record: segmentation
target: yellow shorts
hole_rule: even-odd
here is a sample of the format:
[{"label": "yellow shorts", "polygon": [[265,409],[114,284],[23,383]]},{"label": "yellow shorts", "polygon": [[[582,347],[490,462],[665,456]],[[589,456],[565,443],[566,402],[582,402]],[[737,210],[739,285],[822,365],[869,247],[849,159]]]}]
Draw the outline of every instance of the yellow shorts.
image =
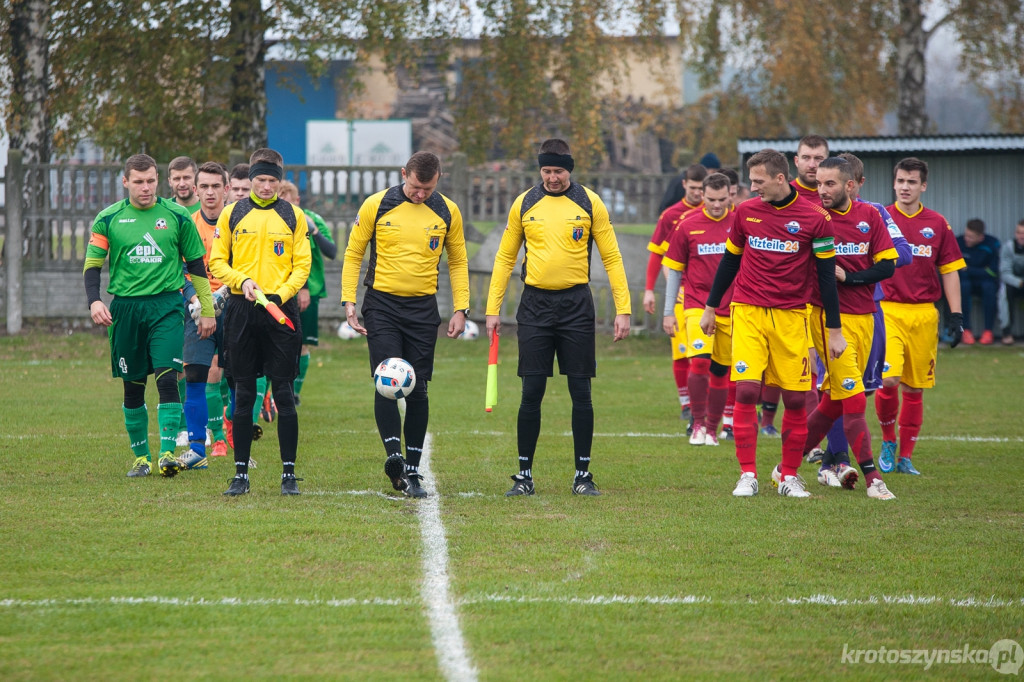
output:
[{"label": "yellow shorts", "polygon": [[710,353],[712,361],[727,367],[731,365],[732,359],[732,351],[731,320],[728,316],[716,315],[716,330],[713,337],[706,336],[701,329],[699,323],[704,310],[692,308],[685,311],[686,331],[689,341],[687,358]]},{"label": "yellow shorts", "polygon": [[932,388],[936,382],[934,373],[938,344],[938,310],[933,303],[912,304],[891,302],[882,300],[881,307],[884,314],[886,331],[886,353],[882,378],[899,377],[903,383],[913,388]]},{"label": "yellow shorts", "polygon": [[874,325],[874,319],[872,314],[863,315],[841,314],[842,333],[847,343],[847,348],[839,359],[831,360],[826,345],[827,335],[824,310],[815,306],[810,317],[810,332],[815,348],[825,367],[825,376],[820,377],[822,391],[829,392],[832,400],[840,400],[864,392],[863,379],[872,344]]},{"label": "yellow shorts", "polygon": [[763,373],[765,383],[778,386],[785,390],[808,391],[811,387],[811,370],[808,354],[808,320],[805,308],[789,310],[734,303],[732,307],[732,361],[731,379],[735,381],[749,380],[761,381]]},{"label": "yellow shorts", "polygon": [[677,301],[674,306],[674,313],[676,320],[678,331],[671,337],[672,345],[672,357],[673,361],[683,359],[688,357],[688,342],[687,329],[684,316],[684,309],[682,303]]}]

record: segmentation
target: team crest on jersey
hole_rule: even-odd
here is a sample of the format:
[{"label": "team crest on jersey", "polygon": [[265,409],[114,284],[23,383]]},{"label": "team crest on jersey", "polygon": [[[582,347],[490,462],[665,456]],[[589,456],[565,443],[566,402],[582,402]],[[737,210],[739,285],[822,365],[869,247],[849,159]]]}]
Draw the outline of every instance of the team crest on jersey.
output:
[{"label": "team crest on jersey", "polygon": [[854,389],[856,385],[856,379],[847,377],[840,383],[845,390],[849,391]]},{"label": "team crest on jersey", "polygon": [[865,234],[869,232],[870,228],[869,224],[863,221],[860,221],[857,226],[857,229],[861,232]]},{"label": "team crest on jersey", "polygon": [[167,225],[166,221],[162,218],[156,220],[154,228],[158,230],[163,229],[167,229]]},{"label": "team crest on jersey", "polygon": [[284,253],[284,245],[283,241],[275,241],[273,248],[274,253],[278,256],[282,256]]},{"label": "team crest on jersey", "polygon": [[429,239],[428,245],[431,250],[436,250],[440,243],[440,236],[431,236]]},{"label": "team crest on jersey", "polygon": [[793,234],[797,234],[801,228],[798,222],[794,221],[789,221],[785,226],[788,233]]},{"label": "team crest on jersey", "polygon": [[935,233],[933,229],[929,227],[925,227],[920,230],[920,232],[925,238],[930,239],[934,237]]},{"label": "team crest on jersey", "polygon": [[214,229],[213,236],[212,238],[216,240],[220,238],[219,228],[215,227]]},{"label": "team crest on jersey", "polygon": [[883,365],[883,372],[889,372],[890,368],[890,364],[888,362],[884,362]]},{"label": "team crest on jersey", "polygon": [[686,348],[686,344],[684,343],[679,343],[677,349],[680,354],[685,354],[687,349]]},{"label": "team crest on jersey", "polygon": [[699,339],[697,339],[692,345],[694,349],[698,350],[702,350],[705,346],[706,345],[703,340]]},{"label": "team crest on jersey", "polygon": [[572,238],[574,241],[578,241],[582,238],[584,231],[584,227],[573,227],[572,232]]},{"label": "team crest on jersey", "polygon": [[747,364],[743,360],[736,362],[735,368],[738,374],[743,374],[749,368]]}]

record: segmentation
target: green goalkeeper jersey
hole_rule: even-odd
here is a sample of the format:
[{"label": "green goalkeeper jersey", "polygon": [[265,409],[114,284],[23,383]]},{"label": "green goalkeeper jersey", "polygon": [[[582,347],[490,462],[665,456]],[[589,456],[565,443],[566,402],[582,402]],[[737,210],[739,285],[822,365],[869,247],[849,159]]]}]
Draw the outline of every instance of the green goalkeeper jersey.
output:
[{"label": "green goalkeeper jersey", "polygon": [[[324,298],[327,294],[325,282],[324,261],[322,253],[310,230],[309,236],[312,260],[307,285],[311,297]],[[328,240],[333,243],[333,239],[331,235],[330,230],[321,216],[312,211],[303,209],[309,221],[315,224],[318,231]]]},{"label": "green goalkeeper jersey", "polygon": [[138,209],[125,199],[101,211],[93,223],[86,255],[86,268],[100,267],[109,254],[110,261],[110,276],[108,292],[116,296],[148,296],[181,289],[185,285],[181,262],[204,258],[205,248],[195,225],[185,209],[166,199],[157,198],[157,204],[145,210]]}]

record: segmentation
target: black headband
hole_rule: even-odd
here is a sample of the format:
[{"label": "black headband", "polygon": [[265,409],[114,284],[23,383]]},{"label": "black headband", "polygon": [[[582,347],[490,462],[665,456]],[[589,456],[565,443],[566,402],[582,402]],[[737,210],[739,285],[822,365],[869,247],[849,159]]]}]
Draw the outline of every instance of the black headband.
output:
[{"label": "black headband", "polygon": [[249,179],[251,180],[260,175],[266,175],[274,177],[279,180],[283,178],[283,169],[276,164],[260,161],[250,166],[249,173]]},{"label": "black headband", "polygon": [[538,156],[538,161],[539,167],[557,167],[565,169],[571,173],[574,168],[574,162],[573,158],[570,154],[540,153]]}]

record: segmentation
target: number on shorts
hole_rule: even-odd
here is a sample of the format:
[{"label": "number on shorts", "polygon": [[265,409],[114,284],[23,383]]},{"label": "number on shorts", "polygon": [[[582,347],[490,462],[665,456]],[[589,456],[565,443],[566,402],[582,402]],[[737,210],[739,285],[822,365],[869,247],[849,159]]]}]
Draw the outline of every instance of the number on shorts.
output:
[{"label": "number on shorts", "polygon": [[929,365],[929,369],[927,375],[929,377],[933,377],[934,375],[935,361],[934,357],[933,359],[930,359]]},{"label": "number on shorts", "polygon": [[801,376],[805,377],[809,375],[809,358],[805,357],[802,360],[803,368]]}]

